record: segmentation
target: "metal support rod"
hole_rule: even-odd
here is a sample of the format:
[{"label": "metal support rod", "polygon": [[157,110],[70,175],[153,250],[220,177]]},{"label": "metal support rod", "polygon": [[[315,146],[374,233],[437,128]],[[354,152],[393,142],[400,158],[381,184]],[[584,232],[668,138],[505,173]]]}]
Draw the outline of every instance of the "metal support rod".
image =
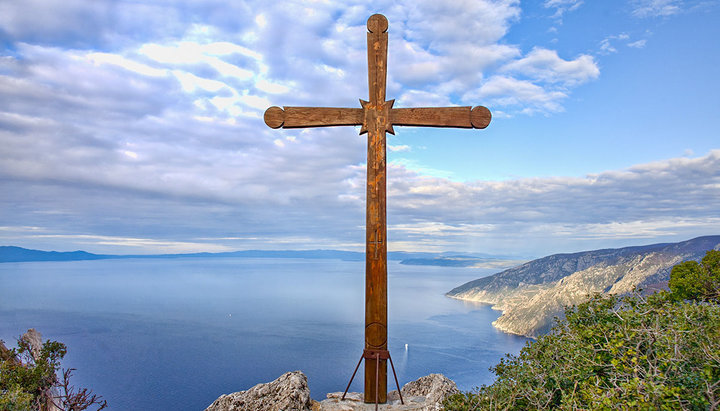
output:
[{"label": "metal support rod", "polygon": [[380,357],[379,353],[375,353],[376,359],[376,364],[375,373],[376,371],[375,380],[375,385],[376,383],[375,392],[375,411],[378,411],[379,396],[379,367]]},{"label": "metal support rod", "polygon": [[396,374],[393,362],[391,357],[388,352],[388,359],[390,360],[391,368],[392,369],[394,378],[396,383],[396,387],[398,388],[398,393],[400,398],[401,404],[405,405],[404,404],[404,403],[401,391]]},{"label": "metal support rod", "polygon": [[344,400],[347,393],[359,367],[364,357],[364,352],[363,354],[358,362],[358,363],[347,386],[344,392],[342,398],[341,396],[341,401]]},{"label": "metal support rod", "polygon": [[[341,398],[343,402],[348,391],[363,359],[367,360],[370,359],[374,359],[376,367],[375,366],[376,377],[380,373],[379,364],[381,359],[386,359],[390,361],[391,367],[401,403],[404,405],[404,400],[401,391],[392,359],[388,350],[379,350],[365,349],[361,357]],[[375,395],[375,400],[376,410],[378,409],[379,399],[379,379],[376,378]]]}]

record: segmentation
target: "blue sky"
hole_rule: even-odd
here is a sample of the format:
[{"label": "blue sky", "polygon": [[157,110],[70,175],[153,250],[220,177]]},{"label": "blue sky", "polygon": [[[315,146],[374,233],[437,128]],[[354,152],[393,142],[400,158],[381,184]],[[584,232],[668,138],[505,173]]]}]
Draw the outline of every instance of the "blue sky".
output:
[{"label": "blue sky", "polygon": [[358,99],[367,98],[366,19],[373,13],[383,13],[389,20],[388,99],[396,99],[395,107],[462,105],[485,105],[493,111],[493,122],[485,131],[398,127],[388,141],[388,214],[390,250],[457,251],[528,256],[687,239],[720,232],[720,81],[716,73],[720,63],[720,2],[697,0],[647,0],[609,1],[553,0],[522,2],[509,0],[332,2],[328,1],[163,1],[0,0],[0,243],[47,250],[84,250],[102,253],[140,253],[218,251],[246,249],[364,249],[365,139],[354,127],[274,131],[263,124],[262,113],[271,105],[359,107]]}]

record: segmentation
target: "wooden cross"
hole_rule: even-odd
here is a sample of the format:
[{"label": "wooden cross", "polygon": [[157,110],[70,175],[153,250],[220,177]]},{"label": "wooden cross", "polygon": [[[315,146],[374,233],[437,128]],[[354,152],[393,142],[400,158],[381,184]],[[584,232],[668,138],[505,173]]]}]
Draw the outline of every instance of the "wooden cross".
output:
[{"label": "wooden cross", "polygon": [[[474,107],[393,108],[394,100],[385,101],[386,91],[388,30],[388,21],[382,14],[374,14],[367,20],[367,30],[369,101],[360,100],[361,108],[295,107],[270,107],[264,114],[265,123],[272,128],[293,128],[361,125],[360,134],[368,133],[366,217],[366,267],[365,352],[387,351],[387,265],[386,192],[386,132],[394,134],[393,126],[410,126],[476,128],[482,129],[488,126],[491,120],[491,112],[483,106]],[[386,402],[387,380],[387,364],[385,359],[380,360],[378,370],[375,362],[365,359],[365,402]]]}]

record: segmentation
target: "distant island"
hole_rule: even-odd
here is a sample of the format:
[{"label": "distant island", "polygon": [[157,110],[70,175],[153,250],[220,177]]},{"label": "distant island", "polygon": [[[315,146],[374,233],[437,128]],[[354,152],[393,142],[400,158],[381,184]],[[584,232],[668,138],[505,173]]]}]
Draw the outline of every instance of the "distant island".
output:
[{"label": "distant island", "polygon": [[[248,250],[231,252],[140,255],[125,255],[95,254],[84,251],[63,252],[34,250],[15,246],[0,246],[0,263],[19,262],[60,261],[71,261],[138,258],[147,259],[192,258],[277,258],[326,259],[337,259],[347,261],[364,261],[366,255],[362,252],[338,250]],[[504,256],[495,256],[483,254],[473,255],[461,255],[457,253],[441,253],[407,252],[397,251],[388,253],[388,260],[398,261],[402,264],[415,265],[430,265],[454,267],[470,267],[489,268],[508,267],[526,260],[519,260]]]},{"label": "distant island", "polygon": [[115,256],[101,255],[89,253],[84,251],[63,252],[35,250],[12,246],[0,246],[0,262],[20,262],[43,261],[67,261],[90,260],[94,260],[110,258],[118,258]]},{"label": "distant island", "polygon": [[364,259],[364,254],[358,252],[334,250],[250,250],[230,252],[210,253],[203,252],[199,253],[141,255],[127,255],[95,254],[83,251],[61,252],[36,250],[13,246],[0,246],[0,262],[66,261],[139,258],[146,259],[177,258],[228,258],[232,257],[239,258],[294,258],[323,259],[360,260]]},{"label": "distant island", "polygon": [[675,264],[689,260],[699,261],[708,249],[720,249],[720,236],[705,236],[677,243],[667,243],[612,249],[606,249],[566,254],[557,254],[534,260],[489,276],[469,282],[449,291],[446,295],[453,298],[490,304],[503,313],[493,324],[496,328],[509,333],[533,337],[546,333],[552,327],[554,317],[563,315],[563,307],[584,302],[588,294],[596,293],[625,294],[636,288],[649,292],[667,288],[670,272]]}]

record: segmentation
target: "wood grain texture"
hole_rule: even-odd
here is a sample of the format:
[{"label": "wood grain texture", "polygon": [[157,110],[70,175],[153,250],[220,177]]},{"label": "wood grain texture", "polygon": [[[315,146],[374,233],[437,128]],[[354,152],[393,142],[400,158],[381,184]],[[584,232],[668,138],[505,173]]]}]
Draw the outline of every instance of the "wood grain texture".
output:
[{"label": "wood grain texture", "polygon": [[387,20],[383,15],[375,14],[369,18],[367,23],[368,31],[367,36],[368,68],[369,100],[372,105],[378,105],[385,102],[386,92],[387,62],[387,58],[388,36],[386,31],[388,26]]},{"label": "wood grain texture", "polygon": [[491,115],[488,109],[482,106],[478,106],[474,108],[467,106],[461,107],[433,107],[411,108],[399,108],[390,110],[390,120],[392,125],[401,126],[445,127],[462,128],[483,128],[487,127],[491,119]]},{"label": "wood grain texture", "polygon": [[[364,118],[363,108],[300,107],[293,107],[287,106],[282,108],[282,123],[276,127],[291,128],[320,127],[352,125],[362,125]],[[271,127],[273,126],[268,123],[268,118],[276,124],[280,115],[275,109],[270,114],[272,107],[265,112],[265,121]]]},{"label": "wood grain texture", "polygon": [[[392,130],[389,115],[393,102],[386,102],[387,55],[388,37],[387,33],[388,23],[384,16],[377,14],[370,17],[367,22],[368,74],[369,102],[361,101],[364,112],[364,119],[361,133],[368,132],[366,211],[366,274],[365,349],[387,350],[387,268],[386,215],[386,128]],[[366,360],[365,367],[364,402],[369,403],[378,399],[380,403],[385,403],[387,394],[387,360],[380,360],[379,364]]]},{"label": "wood grain texture", "polygon": [[384,15],[380,14],[374,14],[368,18],[367,22],[367,26],[368,32],[373,33],[383,33],[387,31],[389,24],[387,19]]},{"label": "wood grain texture", "polygon": [[390,114],[392,124],[399,126],[414,126],[439,127],[472,128],[471,117],[471,107],[467,106],[463,107],[409,108],[401,108],[393,109]]},{"label": "wood grain texture", "polygon": [[[366,271],[365,310],[365,349],[387,349],[387,250],[386,197],[386,135],[383,122],[377,121],[368,129],[366,212]],[[365,360],[365,371],[364,400],[367,403],[375,401],[377,384],[377,397],[382,404],[386,401],[387,385],[387,365],[385,360],[380,360],[378,370],[375,362]]]},{"label": "wood grain texture", "polygon": [[282,127],[284,120],[285,114],[282,108],[276,106],[272,106],[265,111],[264,116],[264,120],[267,125],[272,128],[275,129]]},{"label": "wood grain texture", "polygon": [[471,116],[471,121],[474,128],[483,129],[487,127],[490,124],[492,117],[490,110],[483,106],[477,106],[472,109]]}]

